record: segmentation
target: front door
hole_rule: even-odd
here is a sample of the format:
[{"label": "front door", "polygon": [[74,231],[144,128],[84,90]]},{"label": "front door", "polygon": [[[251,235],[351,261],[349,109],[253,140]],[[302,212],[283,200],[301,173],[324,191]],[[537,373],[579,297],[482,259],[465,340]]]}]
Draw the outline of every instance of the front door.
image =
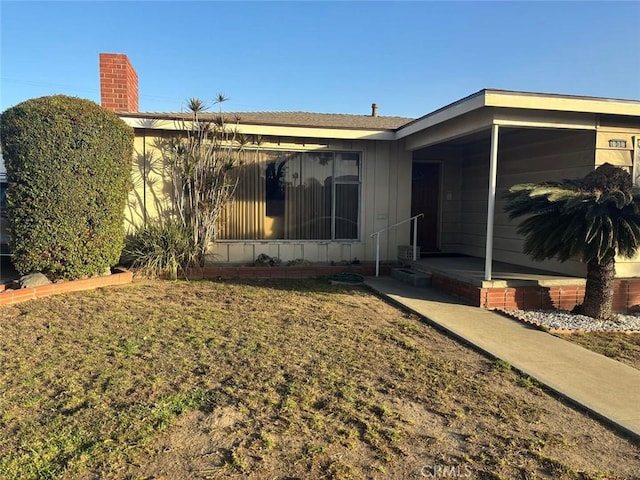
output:
[{"label": "front door", "polygon": [[[423,212],[424,216],[418,220],[417,243],[420,248],[421,253],[438,252],[439,216],[440,180],[440,163],[431,163],[413,162],[412,167],[412,187],[411,216],[417,215]],[[411,235],[413,240],[413,221]]]}]

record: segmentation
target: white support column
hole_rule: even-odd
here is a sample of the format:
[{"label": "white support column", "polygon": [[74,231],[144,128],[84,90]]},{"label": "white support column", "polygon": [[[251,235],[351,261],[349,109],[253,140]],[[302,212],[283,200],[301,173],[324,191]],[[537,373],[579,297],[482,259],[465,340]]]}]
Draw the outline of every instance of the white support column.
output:
[{"label": "white support column", "polygon": [[489,282],[492,278],[493,246],[495,208],[495,204],[497,177],[498,143],[499,126],[493,123],[491,133],[491,142],[490,163],[488,189],[488,203],[487,218],[486,241],[485,264],[485,272],[484,279]]}]

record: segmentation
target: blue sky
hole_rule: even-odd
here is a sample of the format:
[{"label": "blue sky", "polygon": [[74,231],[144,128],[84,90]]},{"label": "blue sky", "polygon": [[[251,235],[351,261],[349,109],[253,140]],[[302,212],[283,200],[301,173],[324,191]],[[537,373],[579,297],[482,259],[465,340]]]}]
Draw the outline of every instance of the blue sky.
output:
[{"label": "blue sky", "polygon": [[491,88],[621,98],[640,99],[640,2],[208,2],[0,2],[0,111],[29,98],[61,93],[99,101],[98,53],[127,53],[139,75],[140,111],[179,111],[189,97],[198,97],[210,103],[220,91],[230,97],[226,111],[281,111],[294,110],[339,113],[369,114],[372,102],[380,104],[380,114],[417,117],[484,88]]}]

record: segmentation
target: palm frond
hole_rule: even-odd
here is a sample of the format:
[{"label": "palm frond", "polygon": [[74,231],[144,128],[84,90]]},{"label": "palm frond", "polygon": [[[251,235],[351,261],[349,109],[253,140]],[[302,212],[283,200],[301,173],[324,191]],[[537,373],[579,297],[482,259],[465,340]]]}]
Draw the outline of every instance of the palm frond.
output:
[{"label": "palm frond", "polygon": [[[617,167],[600,167],[583,179],[566,180],[536,184],[523,184],[512,186],[504,196],[506,203],[505,210],[511,220],[526,217],[518,227],[518,233],[525,237],[524,251],[536,260],[555,258],[562,261],[577,257],[586,263],[592,260],[603,261],[614,258],[616,254],[626,257],[632,257],[637,253],[640,243],[640,189],[629,185],[628,172],[619,173]],[[614,179],[604,178],[600,169],[606,170]]]}]

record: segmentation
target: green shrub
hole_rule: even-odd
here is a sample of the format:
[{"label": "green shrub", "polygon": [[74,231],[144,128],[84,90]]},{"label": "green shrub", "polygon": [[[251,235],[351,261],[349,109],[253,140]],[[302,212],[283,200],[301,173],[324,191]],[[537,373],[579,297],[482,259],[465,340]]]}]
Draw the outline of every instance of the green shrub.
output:
[{"label": "green shrub", "polygon": [[78,278],[102,273],[118,262],[124,243],[124,211],[130,183],[134,131],[114,114],[87,100],[57,95],[25,101],[3,112],[1,118],[1,141],[9,184],[7,199],[13,263],[21,274],[39,271],[56,278]]},{"label": "green shrub", "polygon": [[155,277],[164,274],[168,274],[170,278],[176,279],[179,269],[184,274],[187,268],[198,264],[198,254],[199,250],[191,232],[177,219],[155,219],[139,229],[136,233],[127,237],[123,254],[123,261],[133,268],[138,269],[146,276]]}]

